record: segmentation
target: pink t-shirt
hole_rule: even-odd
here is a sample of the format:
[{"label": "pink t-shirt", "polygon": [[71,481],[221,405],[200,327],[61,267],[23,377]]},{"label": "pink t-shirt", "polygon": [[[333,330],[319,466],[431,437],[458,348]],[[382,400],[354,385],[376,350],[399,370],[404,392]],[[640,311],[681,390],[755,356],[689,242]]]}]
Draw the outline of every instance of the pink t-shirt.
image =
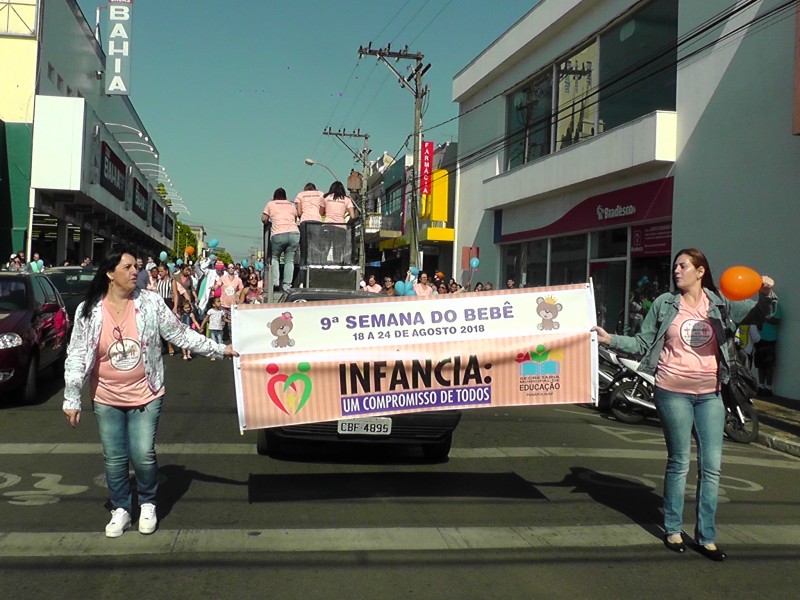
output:
[{"label": "pink t-shirt", "polygon": [[295,198],[295,205],[299,207],[300,217],[300,222],[311,221],[321,221],[322,217],[319,209],[325,205],[323,192],[319,190],[310,190],[301,192]]},{"label": "pink t-shirt", "polygon": [[417,282],[413,284],[412,288],[418,296],[423,296],[432,295],[434,291],[432,287],[428,285]]},{"label": "pink t-shirt", "polygon": [[293,202],[286,200],[273,199],[267,203],[262,213],[269,217],[271,224],[271,235],[287,233],[295,233],[299,232],[296,222],[297,216],[297,212]]},{"label": "pink t-shirt", "polygon": [[243,284],[241,280],[238,276],[225,273],[220,279],[220,285],[221,293],[220,297],[221,301],[221,305],[225,308],[229,308],[238,301],[239,292],[244,288]]},{"label": "pink t-shirt", "polygon": [[366,285],[364,289],[368,292],[373,293],[379,293],[381,292],[383,288],[380,284],[376,283],[372,285]]},{"label": "pink t-shirt", "polygon": [[351,198],[346,196],[342,198],[334,199],[333,195],[328,195],[324,197],[325,203],[325,212],[326,222],[337,224],[345,223],[345,215],[349,213],[349,209],[354,209],[354,205]]},{"label": "pink t-shirt", "polygon": [[709,300],[704,293],[697,306],[689,307],[682,296],[680,300],[679,312],[667,330],[665,341],[658,363],[656,377],[656,385],[666,390],[680,393],[697,394],[711,393],[718,390],[718,346],[713,328],[708,318]]},{"label": "pink t-shirt", "polygon": [[142,353],[133,302],[128,302],[128,307],[121,321],[117,322],[103,299],[102,308],[102,325],[95,364],[91,376],[91,390],[94,399],[97,403],[120,407],[141,406],[163,395],[163,388],[155,393],[149,388],[142,359]]}]

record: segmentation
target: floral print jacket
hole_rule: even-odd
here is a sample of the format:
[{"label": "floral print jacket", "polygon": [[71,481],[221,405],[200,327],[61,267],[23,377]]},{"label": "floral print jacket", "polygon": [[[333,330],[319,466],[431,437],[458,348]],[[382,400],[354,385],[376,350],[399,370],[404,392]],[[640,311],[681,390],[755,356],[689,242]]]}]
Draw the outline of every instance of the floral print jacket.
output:
[{"label": "floral print jacket", "polygon": [[[145,373],[150,389],[156,392],[164,385],[164,369],[161,354],[161,337],[175,345],[206,356],[222,357],[226,345],[217,343],[182,324],[175,314],[169,309],[157,293],[145,290],[136,289],[133,293],[135,316],[140,339]],[[63,409],[81,410],[81,389],[94,366],[102,327],[102,304],[99,300],[92,308],[88,319],[82,316],[83,302],[78,306],[65,364],[65,385]]]}]

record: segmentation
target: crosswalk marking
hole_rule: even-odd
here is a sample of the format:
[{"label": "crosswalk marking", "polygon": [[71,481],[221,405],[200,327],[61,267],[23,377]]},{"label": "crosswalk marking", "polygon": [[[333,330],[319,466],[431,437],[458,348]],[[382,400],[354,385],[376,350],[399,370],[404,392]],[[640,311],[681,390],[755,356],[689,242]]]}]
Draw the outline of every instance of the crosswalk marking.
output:
[{"label": "crosswalk marking", "polygon": [[[450,453],[450,459],[501,459],[557,457],[562,458],[595,458],[651,460],[666,460],[666,453],[665,449],[651,450],[644,449],[584,448],[562,447],[508,447],[486,448],[453,448]],[[0,443],[0,455],[96,455],[101,454],[100,444],[83,443]],[[199,444],[187,443],[175,444],[157,444],[157,453],[161,455],[195,455],[202,456],[225,455],[256,455],[255,443],[233,443]],[[778,459],[771,456],[746,456],[726,453],[724,457],[724,464],[733,464],[795,470],[800,470],[800,460],[794,458]]]},{"label": "crosswalk marking", "polygon": [[[8,558],[92,556],[101,557],[145,555],[217,553],[338,552],[391,551],[513,550],[543,548],[660,547],[660,539],[637,525],[598,525],[593,526],[539,527],[438,527],[283,529],[160,530],[154,535],[142,536],[133,528],[117,539],[108,540],[102,532],[0,533],[0,555]],[[800,546],[800,526],[778,525],[717,525],[719,539],[726,539],[726,547],[734,547],[738,544],[757,545]]]}]

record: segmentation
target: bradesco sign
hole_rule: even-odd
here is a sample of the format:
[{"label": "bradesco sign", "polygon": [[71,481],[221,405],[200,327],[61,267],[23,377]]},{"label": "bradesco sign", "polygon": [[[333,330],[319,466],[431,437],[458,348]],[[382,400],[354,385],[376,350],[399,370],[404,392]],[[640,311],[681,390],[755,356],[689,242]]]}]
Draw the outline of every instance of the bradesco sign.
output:
[{"label": "bradesco sign", "polygon": [[129,95],[130,85],[130,57],[132,16],[133,0],[109,0],[108,13],[108,38],[106,46],[106,71],[105,76],[106,88],[105,93],[109,95]]},{"label": "bradesco sign", "polygon": [[596,359],[592,352],[590,328],[596,323],[592,291],[587,284],[444,296],[399,298],[264,305],[240,305],[232,309],[233,345],[240,355],[234,367],[241,430],[425,411],[538,404],[585,403],[596,399]]}]

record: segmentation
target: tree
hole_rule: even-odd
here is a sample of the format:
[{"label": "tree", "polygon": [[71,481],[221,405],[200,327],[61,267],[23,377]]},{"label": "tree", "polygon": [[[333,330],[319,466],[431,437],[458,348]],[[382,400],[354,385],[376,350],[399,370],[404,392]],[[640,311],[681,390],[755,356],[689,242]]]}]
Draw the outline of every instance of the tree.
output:
[{"label": "tree", "polygon": [[[175,227],[175,236],[173,249],[173,253],[176,259],[179,258],[183,260],[186,246],[191,246],[197,250],[197,240],[196,236],[192,231],[189,226],[181,222],[176,216]],[[193,255],[190,260],[195,260],[195,256]]]}]

